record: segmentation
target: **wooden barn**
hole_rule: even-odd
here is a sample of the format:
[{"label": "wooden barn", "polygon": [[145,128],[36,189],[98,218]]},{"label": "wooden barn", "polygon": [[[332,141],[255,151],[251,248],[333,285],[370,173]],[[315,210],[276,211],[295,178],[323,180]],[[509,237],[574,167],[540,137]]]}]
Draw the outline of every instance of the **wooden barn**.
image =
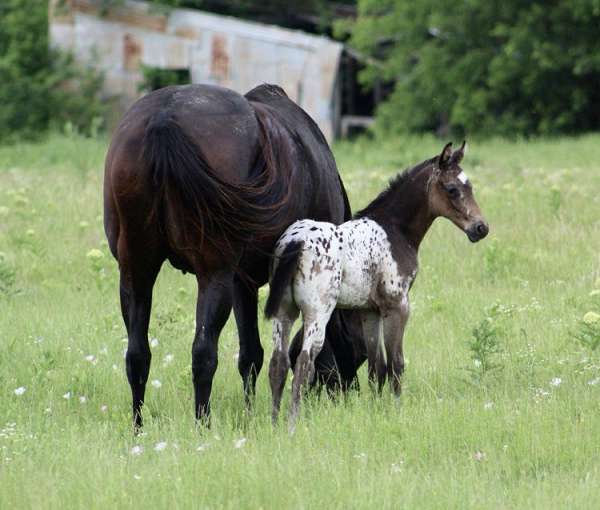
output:
[{"label": "wooden barn", "polygon": [[50,36],[52,46],[73,52],[79,61],[91,64],[103,72],[105,78],[104,93],[123,110],[145,92],[148,72],[164,70],[174,73],[179,82],[206,83],[222,85],[243,93],[261,83],[276,83],[283,87],[289,96],[306,110],[316,121],[329,141],[348,132],[353,126],[362,127],[369,125],[378,94],[365,94],[356,83],[359,62],[342,44],[327,37],[267,24],[189,9],[159,9],[145,2],[127,1],[104,12],[94,0],[50,0]]}]

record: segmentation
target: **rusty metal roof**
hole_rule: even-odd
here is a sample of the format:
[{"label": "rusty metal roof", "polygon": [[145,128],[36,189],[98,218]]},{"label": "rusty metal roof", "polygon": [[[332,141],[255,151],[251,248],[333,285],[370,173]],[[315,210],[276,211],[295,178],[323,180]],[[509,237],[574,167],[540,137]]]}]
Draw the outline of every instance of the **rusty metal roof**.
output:
[{"label": "rusty metal roof", "polygon": [[141,65],[170,69],[188,69],[192,82],[218,84],[244,93],[260,83],[274,83],[282,86],[289,96],[306,110],[320,126],[328,140],[334,138],[337,88],[335,84],[343,45],[326,37],[254,22],[187,9],[157,10],[146,2],[128,1],[123,5],[102,14],[93,0],[69,0],[59,10],[57,0],[52,0],[50,31],[52,45],[72,51],[80,61],[88,62],[105,72],[105,93],[122,97],[125,106],[139,97],[139,85],[142,81]]}]

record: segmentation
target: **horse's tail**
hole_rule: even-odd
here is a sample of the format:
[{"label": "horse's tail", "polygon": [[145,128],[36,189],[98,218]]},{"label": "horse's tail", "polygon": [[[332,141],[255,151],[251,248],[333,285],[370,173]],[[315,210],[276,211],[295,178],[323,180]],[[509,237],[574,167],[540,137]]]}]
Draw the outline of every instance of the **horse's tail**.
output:
[{"label": "horse's tail", "polygon": [[342,180],[341,177],[338,171],[338,177],[341,189],[344,205],[344,222],[348,221],[352,219],[352,215],[351,208],[347,194]]},{"label": "horse's tail", "polygon": [[278,126],[265,125],[264,112],[256,115],[259,127],[260,150],[247,182],[235,183],[224,180],[209,164],[198,146],[184,131],[173,114],[163,110],[151,116],[145,131],[143,145],[143,160],[150,166],[154,184],[159,190],[153,213],[161,210],[171,216],[164,226],[169,242],[184,251],[198,251],[206,240],[220,251],[228,262],[235,265],[242,248],[249,243],[278,235],[287,226],[283,213],[291,192],[289,184],[294,168],[290,158],[286,158],[281,138],[283,134]]},{"label": "horse's tail", "polygon": [[270,289],[265,308],[265,314],[266,318],[271,318],[278,312],[285,290],[289,286],[297,268],[298,263],[303,245],[303,241],[291,241],[285,248],[282,254],[277,257],[277,263],[270,282]]}]

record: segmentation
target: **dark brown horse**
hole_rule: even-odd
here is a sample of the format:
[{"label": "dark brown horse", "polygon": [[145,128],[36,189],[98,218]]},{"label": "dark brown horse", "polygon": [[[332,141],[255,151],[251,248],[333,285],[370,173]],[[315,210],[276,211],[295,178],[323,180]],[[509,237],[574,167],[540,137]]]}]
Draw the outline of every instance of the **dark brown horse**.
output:
[{"label": "dark brown horse", "polygon": [[[114,135],[106,159],[104,187],[105,229],[111,251],[119,263],[121,308],[128,335],[126,370],[132,393],[133,420],[136,427],[142,426],[141,412],[151,361],[148,334],[153,285],[165,259],[176,268],[196,275],[198,286],[195,336],[192,349],[192,364],[196,417],[200,420],[209,416],[212,381],[217,365],[217,345],[220,332],[233,306],[239,334],[240,348],[238,365],[248,403],[254,392],[256,379],[264,359],[257,326],[257,290],[268,280],[268,264],[275,240],[295,219],[304,218],[340,223],[351,217],[349,204],[330,149],[318,127],[278,86],[262,85],[243,96],[224,88],[202,85],[163,88],[142,98],[126,113]],[[328,328],[329,342],[316,366],[324,377],[346,386],[356,373],[350,337],[341,314],[335,314]]]}]

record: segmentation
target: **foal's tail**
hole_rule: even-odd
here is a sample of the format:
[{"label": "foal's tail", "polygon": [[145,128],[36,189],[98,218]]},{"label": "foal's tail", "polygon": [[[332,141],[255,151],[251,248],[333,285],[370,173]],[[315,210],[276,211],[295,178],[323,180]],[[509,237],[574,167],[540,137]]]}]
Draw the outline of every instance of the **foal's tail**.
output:
[{"label": "foal's tail", "polygon": [[283,252],[278,258],[276,268],[272,276],[270,283],[270,290],[265,307],[265,314],[266,318],[271,318],[278,312],[285,290],[290,284],[296,270],[304,241],[291,241],[285,248]]}]

